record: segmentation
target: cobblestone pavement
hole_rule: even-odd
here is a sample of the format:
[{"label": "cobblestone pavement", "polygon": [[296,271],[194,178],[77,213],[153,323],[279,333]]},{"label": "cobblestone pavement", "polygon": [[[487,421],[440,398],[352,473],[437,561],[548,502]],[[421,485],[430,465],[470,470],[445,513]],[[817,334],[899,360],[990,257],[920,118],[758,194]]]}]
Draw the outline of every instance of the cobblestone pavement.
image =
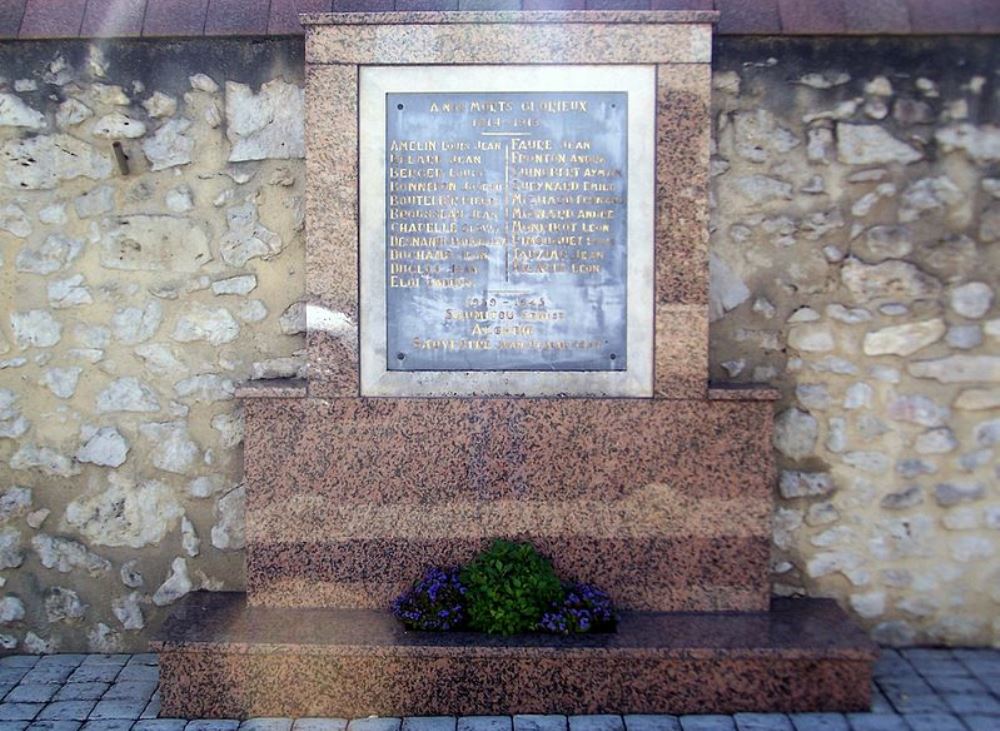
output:
[{"label": "cobblestone pavement", "polygon": [[1000,649],[914,649],[898,651],[885,649],[876,669],[873,712],[860,714],[759,714],[667,716],[572,716],[467,717],[338,719],[253,719],[249,721],[158,719],[158,671],[156,655],[87,655],[9,656],[0,659],[0,731],[937,731],[1000,731]]}]

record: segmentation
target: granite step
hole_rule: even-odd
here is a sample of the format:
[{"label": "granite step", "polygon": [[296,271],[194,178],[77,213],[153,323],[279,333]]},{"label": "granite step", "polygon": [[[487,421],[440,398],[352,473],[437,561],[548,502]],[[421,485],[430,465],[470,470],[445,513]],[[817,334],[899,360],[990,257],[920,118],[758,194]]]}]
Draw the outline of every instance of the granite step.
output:
[{"label": "granite step", "polygon": [[244,594],[203,592],[190,595],[175,610],[152,645],[161,653],[161,716],[220,718],[334,716],[339,717],[534,713],[538,714],[864,711],[870,707],[871,676],[878,649],[831,600],[775,600],[769,613],[625,613],[616,633],[573,638],[537,635],[500,638],[471,633],[430,634],[405,631],[387,612],[364,609],[298,609],[249,606]]}]

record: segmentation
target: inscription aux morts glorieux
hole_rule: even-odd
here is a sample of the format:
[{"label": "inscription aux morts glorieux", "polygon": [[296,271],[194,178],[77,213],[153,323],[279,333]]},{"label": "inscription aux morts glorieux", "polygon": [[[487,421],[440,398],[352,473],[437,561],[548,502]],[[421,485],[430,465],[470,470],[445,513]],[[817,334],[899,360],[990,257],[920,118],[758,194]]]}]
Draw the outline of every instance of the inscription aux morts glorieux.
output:
[{"label": "inscription aux morts glorieux", "polygon": [[386,95],[386,287],[387,369],[392,370],[620,370],[626,369],[627,247],[627,94],[623,92],[492,92],[488,93],[390,93]]}]

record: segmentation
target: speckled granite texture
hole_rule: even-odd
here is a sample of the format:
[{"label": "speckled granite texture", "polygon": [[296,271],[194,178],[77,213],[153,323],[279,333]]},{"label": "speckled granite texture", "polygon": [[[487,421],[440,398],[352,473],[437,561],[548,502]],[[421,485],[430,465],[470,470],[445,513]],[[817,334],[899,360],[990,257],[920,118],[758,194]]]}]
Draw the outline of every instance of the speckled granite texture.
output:
[{"label": "speckled granite texture", "polygon": [[406,632],[385,612],[360,610],[282,610],[248,607],[240,594],[194,594],[163,629],[154,649],[160,650],[162,717],[335,716],[522,713],[667,712],[674,713],[868,709],[870,701],[871,668],[877,649],[830,600],[779,601],[770,613],[731,615],[679,614],[626,614],[617,633],[567,639],[543,635],[495,638],[469,633],[431,634]]},{"label": "speckled granite texture", "polygon": [[770,402],[603,399],[256,399],[246,403],[247,577],[251,602],[272,605],[382,607],[428,565],[465,561],[494,536],[527,536],[550,554],[565,576],[602,583],[624,607],[654,610],[756,610],[766,608],[772,479]]}]

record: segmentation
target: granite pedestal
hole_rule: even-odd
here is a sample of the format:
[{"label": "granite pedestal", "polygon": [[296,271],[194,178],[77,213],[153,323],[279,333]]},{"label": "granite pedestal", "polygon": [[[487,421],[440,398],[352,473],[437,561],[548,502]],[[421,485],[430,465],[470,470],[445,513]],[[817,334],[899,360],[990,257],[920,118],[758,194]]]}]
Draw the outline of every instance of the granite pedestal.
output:
[{"label": "granite pedestal", "polygon": [[[162,715],[191,717],[646,713],[861,710],[868,706],[875,647],[829,600],[770,601],[769,565],[774,467],[772,448],[773,390],[708,387],[707,250],[711,13],[610,12],[496,13],[330,14],[308,18],[307,382],[250,383],[236,394],[245,401],[247,594],[190,595],[160,634]],[[569,79],[577,63],[599,68],[613,87],[615,64],[633,66],[630,111],[645,118],[628,130],[639,149],[656,150],[652,164],[630,166],[627,213],[646,219],[628,229],[629,273],[629,359],[621,377],[575,372],[561,391],[560,372],[398,374],[376,344],[384,328],[385,248],[383,207],[364,197],[386,160],[383,137],[360,127],[384,122],[385,98],[365,92],[370,66],[413,66],[404,78],[433,86],[445,64],[488,86],[512,59],[523,65],[509,88],[533,85],[529,66],[559,64]],[[617,633],[576,638],[405,633],[385,609],[429,565],[458,565],[499,537],[529,540],[549,556],[564,579],[596,583],[609,592],[624,616]],[[358,98],[374,99],[381,111],[369,119]],[[392,67],[373,75],[391,84]]]}]

